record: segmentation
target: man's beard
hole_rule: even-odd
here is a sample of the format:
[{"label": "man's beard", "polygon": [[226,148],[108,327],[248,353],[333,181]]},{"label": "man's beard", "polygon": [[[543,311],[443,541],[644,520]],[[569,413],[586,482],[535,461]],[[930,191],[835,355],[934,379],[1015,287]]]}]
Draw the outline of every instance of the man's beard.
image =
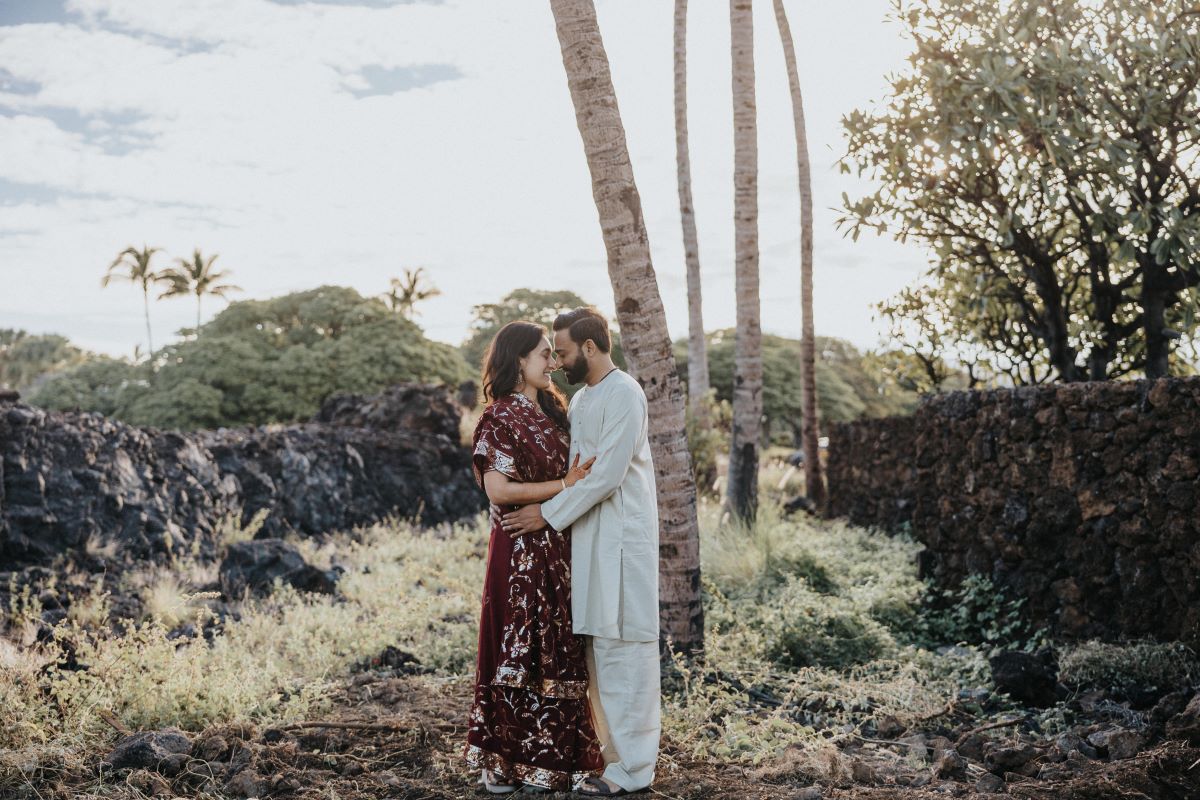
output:
[{"label": "man's beard", "polygon": [[580,353],[574,362],[564,370],[567,381],[573,385],[581,383],[586,379],[589,369],[589,364],[586,356]]}]

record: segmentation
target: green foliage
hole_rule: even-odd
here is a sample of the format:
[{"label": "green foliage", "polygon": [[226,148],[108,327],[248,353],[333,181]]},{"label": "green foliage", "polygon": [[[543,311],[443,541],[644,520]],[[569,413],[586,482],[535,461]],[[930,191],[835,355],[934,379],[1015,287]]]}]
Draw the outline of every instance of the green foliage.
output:
[{"label": "green foliage", "polygon": [[[819,410],[822,424],[852,420],[864,416],[884,416],[906,413],[916,406],[917,396],[902,389],[886,394],[882,392],[879,375],[872,375],[862,354],[847,341],[826,337],[817,337],[816,379]],[[802,417],[800,341],[771,335],[764,335],[762,345],[764,382],[763,399],[766,435],[769,441],[798,448],[800,442]],[[711,384],[719,401],[731,402],[734,352],[734,330],[725,329],[709,333],[707,351]],[[678,340],[673,347],[682,383],[687,384],[687,340]]]},{"label": "green foliage", "polygon": [[8,388],[23,392],[35,389],[52,374],[83,362],[89,358],[89,354],[70,344],[67,338],[57,335],[32,335],[22,330],[0,329],[0,388]]},{"label": "green foliage", "polygon": [[939,589],[930,585],[923,600],[924,607],[920,622],[911,632],[915,639],[927,645],[954,644],[969,644],[991,651],[1003,649],[1035,650],[1046,639],[1044,630],[1034,628],[1022,612],[1025,598],[1012,598],[985,575],[974,573],[966,576],[957,588]]},{"label": "green foliage", "polygon": [[[1145,367],[1149,375],[1162,371],[1172,331],[1193,331],[1200,302],[1200,201],[1196,193],[1200,144],[1200,22],[1185,0],[1092,2],[1082,0],[991,2],[987,0],[896,0],[893,18],[914,44],[907,66],[892,76],[888,102],[843,118],[850,145],[841,169],[867,177],[878,189],[858,200],[843,196],[842,228],[856,237],[867,229],[926,244],[934,259],[925,283],[880,306],[883,313],[931,359],[959,360],[1018,383],[1117,377]],[[1186,367],[1174,358],[1168,366],[1177,371]]]},{"label": "green foliage", "polygon": [[783,583],[761,621],[766,639],[765,656],[776,663],[793,668],[816,666],[843,668],[868,662],[893,653],[897,644],[888,629],[847,599],[820,594],[809,588],[807,581],[793,579]]},{"label": "green foliage", "polygon": [[[512,291],[497,303],[474,306],[470,337],[459,347],[463,357],[476,375],[481,371],[483,358],[492,339],[503,326],[514,321],[526,321],[545,326],[549,337],[554,319],[561,313],[579,307],[593,305],[569,290],[547,291],[520,288]],[[614,327],[610,327],[612,338],[612,356],[615,364],[623,369],[627,367],[620,341],[620,334]],[[570,398],[578,388],[568,384],[563,373],[561,369],[553,374],[554,383]],[[610,319],[610,326],[615,326],[615,321]]]},{"label": "green foliage", "polygon": [[1059,657],[1059,680],[1074,689],[1163,690],[1193,685],[1200,675],[1200,662],[1192,650],[1180,642],[1159,643],[1147,641],[1119,644],[1090,641],[1066,649]]},{"label": "green foliage", "polygon": [[718,459],[721,454],[728,454],[732,420],[732,410],[729,401],[717,401],[714,390],[710,389],[708,395],[703,401],[703,406],[698,410],[688,404],[685,410],[686,433],[696,485],[699,492],[713,492],[718,473]]},{"label": "green foliage", "polygon": [[454,348],[427,340],[412,322],[389,311],[379,299],[364,298],[350,288],[323,287],[262,301],[252,300],[234,303],[201,328],[197,338],[167,346],[159,352],[153,365],[135,365],[106,358],[67,371],[47,382],[30,400],[47,407],[96,410],[134,424],[180,429],[261,424],[310,417],[329,394],[340,391],[370,393],[402,381],[458,384],[469,372]]},{"label": "green foliage", "polygon": [[561,312],[590,304],[571,291],[543,291],[523,288],[514,290],[496,303],[476,305],[472,310],[473,320],[470,327],[470,335],[460,348],[464,358],[473,370],[479,370],[488,346],[500,328],[511,322],[523,320],[543,325],[549,330],[554,319]]}]

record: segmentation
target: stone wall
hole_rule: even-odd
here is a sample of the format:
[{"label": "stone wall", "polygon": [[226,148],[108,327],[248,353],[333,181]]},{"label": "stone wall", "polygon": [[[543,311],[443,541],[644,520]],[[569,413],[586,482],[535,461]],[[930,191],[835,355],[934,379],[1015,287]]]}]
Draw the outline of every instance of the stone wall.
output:
[{"label": "stone wall", "polygon": [[139,559],[174,548],[209,547],[215,526],[231,514],[247,521],[262,509],[268,511],[262,535],[276,537],[289,530],[308,535],[346,529],[396,515],[434,524],[473,516],[486,506],[471,476],[468,450],[459,443],[459,412],[451,394],[442,388],[404,385],[372,397],[333,396],[312,422],[185,434],[132,427],[93,413],[57,413],[27,406],[11,398],[0,398],[0,565],[48,562],[60,554],[90,548]]},{"label": "stone wall", "polygon": [[1154,381],[1081,383],[978,392],[955,392],[928,397],[912,417],[869,420],[834,426],[830,433],[828,476],[832,515],[892,530],[908,528],[926,546],[921,571],[950,586],[969,573],[984,573],[1026,600],[1029,612],[1061,635],[1074,638],[1146,636],[1200,643],[1200,377]]}]

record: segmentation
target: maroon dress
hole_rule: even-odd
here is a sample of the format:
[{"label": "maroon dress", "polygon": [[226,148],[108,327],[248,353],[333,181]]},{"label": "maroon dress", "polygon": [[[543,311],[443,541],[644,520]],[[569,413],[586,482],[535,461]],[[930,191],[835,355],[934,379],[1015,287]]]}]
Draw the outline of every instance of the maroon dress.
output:
[{"label": "maroon dress", "polygon": [[[587,697],[588,680],[583,639],[572,632],[570,585],[570,533],[547,529],[513,538],[501,528],[501,516],[517,507],[492,505],[490,509],[491,531],[483,593],[474,702],[469,719],[465,757],[470,765],[489,769],[504,779],[569,791],[580,778],[599,771],[603,764]],[[558,480],[567,473],[569,438],[537,405],[522,393],[500,397],[485,409],[474,432],[473,470],[481,488],[485,471],[494,470],[522,483]]]}]

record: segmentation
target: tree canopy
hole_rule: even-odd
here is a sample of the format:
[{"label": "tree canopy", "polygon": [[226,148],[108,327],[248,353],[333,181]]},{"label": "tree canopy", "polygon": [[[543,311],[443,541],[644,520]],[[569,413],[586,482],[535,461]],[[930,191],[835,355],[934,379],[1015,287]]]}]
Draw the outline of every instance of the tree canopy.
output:
[{"label": "tree canopy", "polygon": [[855,236],[867,228],[926,243],[935,258],[924,286],[880,306],[886,317],[905,324],[921,346],[995,355],[976,363],[1005,373],[1019,383],[1112,378],[1141,370],[1152,377],[1187,368],[1172,352],[1172,342],[1193,330],[1200,301],[1200,90],[1200,18],[1185,0],[1057,0],[1018,0],[1001,4],[983,0],[896,0],[894,17],[915,44],[907,66],[891,78],[891,94],[877,110],[853,112],[843,119],[850,145],[842,166],[874,181],[876,190],[859,199],[844,198],[843,228]]},{"label": "tree canopy", "polygon": [[[468,365],[477,373],[481,368],[483,358],[492,339],[503,326],[511,322],[522,320],[544,325],[549,331],[555,318],[559,313],[579,307],[592,305],[570,290],[548,291],[520,288],[511,292],[496,303],[475,305],[472,312],[471,334],[459,349]],[[612,333],[612,353],[615,363],[625,369],[626,364],[620,342],[619,332],[614,329]],[[561,370],[554,373],[554,381],[569,397],[578,388],[568,386]]]},{"label": "tree canopy", "polygon": [[[822,423],[849,421],[864,416],[884,416],[907,413],[915,407],[917,394],[907,391],[882,392],[880,377],[871,367],[871,363],[850,342],[830,337],[816,337],[816,378],[819,412]],[[762,342],[764,379],[763,408],[768,440],[799,447],[802,421],[800,341],[772,335],[763,335]],[[708,359],[711,383],[718,400],[730,401],[732,397],[734,346],[734,330],[726,329],[708,333]],[[674,348],[681,375],[687,378],[687,340],[678,340]]]},{"label": "tree canopy", "polygon": [[197,338],[168,345],[157,353],[153,364],[133,364],[113,359],[97,359],[54,376],[30,399],[50,408],[96,410],[134,424],[183,429],[256,424],[302,419],[314,413],[327,396],[337,391],[372,392],[401,381],[457,384],[470,375],[456,348],[426,339],[419,328],[376,298],[365,298],[350,288],[327,286],[270,299],[234,302],[199,330]]},{"label": "tree canopy", "polygon": [[52,334],[34,335],[22,330],[10,329],[0,329],[0,388],[14,389],[20,392],[26,392],[34,388],[49,375],[85,361],[89,356],[86,352],[72,345],[66,337]]}]

